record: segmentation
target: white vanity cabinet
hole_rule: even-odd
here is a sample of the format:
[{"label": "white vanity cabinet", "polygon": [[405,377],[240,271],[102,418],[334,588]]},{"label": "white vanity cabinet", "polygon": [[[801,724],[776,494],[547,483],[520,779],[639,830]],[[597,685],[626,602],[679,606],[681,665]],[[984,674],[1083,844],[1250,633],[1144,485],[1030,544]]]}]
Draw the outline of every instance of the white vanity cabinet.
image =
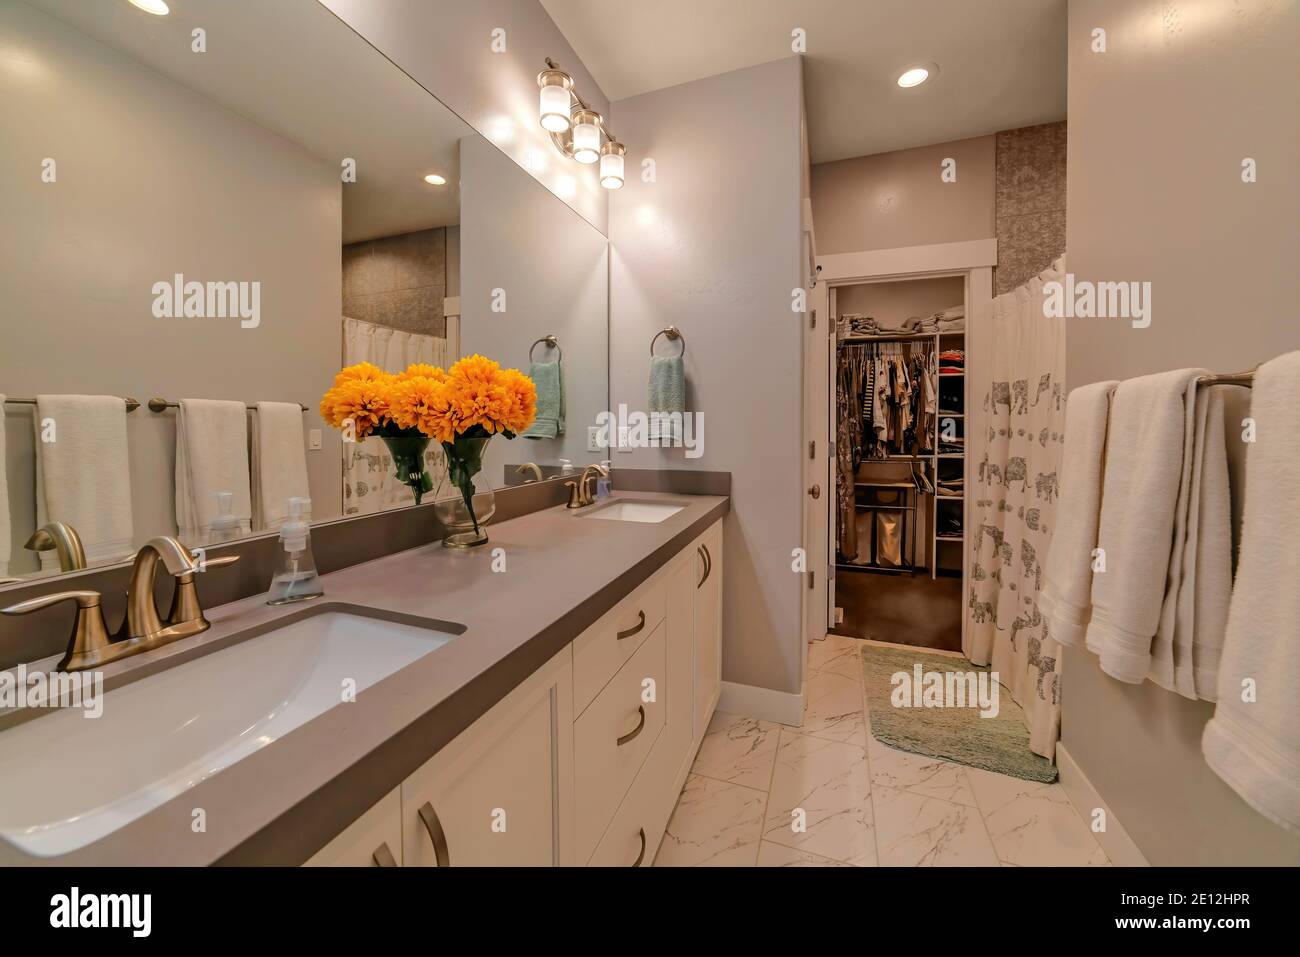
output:
[{"label": "white vanity cabinet", "polygon": [[653,859],[720,695],[722,583],[722,524],[719,520],[403,782],[401,786],[316,854],[308,864],[372,865],[386,858],[379,845],[390,846],[395,862],[405,866],[648,866]]}]

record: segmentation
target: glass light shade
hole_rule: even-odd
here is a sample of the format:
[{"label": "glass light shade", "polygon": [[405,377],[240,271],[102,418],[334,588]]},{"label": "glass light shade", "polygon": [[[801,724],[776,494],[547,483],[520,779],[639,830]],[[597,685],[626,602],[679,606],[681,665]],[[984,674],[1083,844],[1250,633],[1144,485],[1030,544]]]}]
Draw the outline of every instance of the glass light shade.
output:
[{"label": "glass light shade", "polygon": [[597,162],[600,157],[600,138],[599,115],[585,110],[579,112],[574,118],[572,147],[573,159],[584,164],[592,164]]},{"label": "glass light shade", "polygon": [[540,87],[540,121],[543,128],[551,132],[562,133],[570,128],[570,94],[568,88],[562,84],[547,84]]},{"label": "glass light shade", "polygon": [[620,144],[611,142],[602,149],[600,157],[599,176],[601,185],[607,189],[620,189],[624,184],[624,147]]}]

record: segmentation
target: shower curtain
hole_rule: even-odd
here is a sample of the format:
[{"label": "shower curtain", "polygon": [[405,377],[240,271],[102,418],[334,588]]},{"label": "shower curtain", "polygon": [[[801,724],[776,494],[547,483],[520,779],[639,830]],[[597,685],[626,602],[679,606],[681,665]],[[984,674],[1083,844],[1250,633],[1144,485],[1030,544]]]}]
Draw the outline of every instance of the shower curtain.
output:
[{"label": "shower curtain", "polygon": [[1063,438],[1065,320],[1044,317],[1043,283],[1064,278],[1063,256],[1047,271],[992,301],[992,374],[983,402],[986,417],[986,448],[975,483],[968,606],[972,618],[962,650],[974,664],[990,665],[1026,715],[1032,752],[1053,759],[1059,732],[1059,645],[1049,636],[1037,602],[1057,498],[1057,470]]},{"label": "shower curtain", "polygon": [[[444,367],[455,359],[455,317],[447,317],[447,339],[412,333],[360,320],[343,317],[344,365],[367,361],[388,372],[401,372],[413,363],[426,363]],[[397,481],[391,457],[381,438],[369,437],[359,443],[344,443],[343,491],[345,515],[368,514],[414,504],[414,495],[409,487]],[[436,443],[432,443],[425,454],[426,465],[437,489],[446,470],[444,453]]]}]

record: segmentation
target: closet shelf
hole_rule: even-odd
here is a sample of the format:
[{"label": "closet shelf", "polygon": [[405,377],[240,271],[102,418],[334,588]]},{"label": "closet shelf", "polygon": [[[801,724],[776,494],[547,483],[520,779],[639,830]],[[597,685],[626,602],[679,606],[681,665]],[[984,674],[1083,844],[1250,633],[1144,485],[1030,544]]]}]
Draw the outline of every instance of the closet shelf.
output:
[{"label": "closet shelf", "polygon": [[909,490],[915,488],[915,483],[910,481],[878,482],[871,482],[855,481],[855,487],[864,488],[901,489]]}]

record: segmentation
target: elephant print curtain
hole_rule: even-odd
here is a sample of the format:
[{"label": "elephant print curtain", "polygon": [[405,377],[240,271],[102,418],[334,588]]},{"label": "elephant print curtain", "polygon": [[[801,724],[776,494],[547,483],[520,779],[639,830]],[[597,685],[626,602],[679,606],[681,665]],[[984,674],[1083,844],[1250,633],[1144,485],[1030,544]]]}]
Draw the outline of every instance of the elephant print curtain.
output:
[{"label": "elephant print curtain", "polygon": [[991,665],[1027,717],[1032,751],[1052,760],[1059,731],[1059,647],[1047,633],[1037,602],[1057,498],[1057,470],[1063,438],[1064,406],[1064,321],[1043,315],[1043,283],[1064,278],[1064,259],[1058,259],[1051,269],[994,300],[992,314],[992,377],[984,397],[986,450],[978,466],[972,512],[975,522],[967,537],[971,551],[968,609],[971,619],[962,650],[976,664]]}]

